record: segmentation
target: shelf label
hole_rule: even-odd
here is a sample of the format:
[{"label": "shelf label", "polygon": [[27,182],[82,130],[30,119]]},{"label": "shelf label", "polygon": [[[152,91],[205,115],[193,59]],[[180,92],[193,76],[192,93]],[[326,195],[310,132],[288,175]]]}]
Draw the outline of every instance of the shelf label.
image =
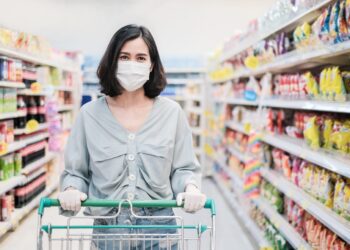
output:
[{"label": "shelf label", "polygon": [[0,142],[0,154],[2,155],[7,153],[8,151],[8,144],[5,142]]},{"label": "shelf label", "polygon": [[39,124],[36,120],[32,119],[28,121],[26,125],[26,128],[25,129],[27,134],[32,133],[38,130],[39,128]]},{"label": "shelf label", "polygon": [[35,82],[31,84],[30,88],[32,92],[32,93],[37,94],[38,94],[42,92],[42,85],[40,83],[36,82]]}]

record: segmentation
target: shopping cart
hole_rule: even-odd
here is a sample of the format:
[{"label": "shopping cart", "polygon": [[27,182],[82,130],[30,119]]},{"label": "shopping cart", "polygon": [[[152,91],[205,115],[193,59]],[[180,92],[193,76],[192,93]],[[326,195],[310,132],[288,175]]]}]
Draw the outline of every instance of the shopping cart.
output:
[{"label": "shopping cart", "polygon": [[[185,225],[182,216],[140,216],[135,213],[134,209],[146,208],[150,209],[161,208],[174,208],[178,207],[176,201],[170,200],[135,201],[123,200],[119,201],[103,200],[86,200],[81,205],[85,207],[108,207],[118,209],[114,215],[110,216],[72,216],[67,219],[67,224],[61,225],[42,224],[44,212],[45,208],[60,206],[58,199],[42,198],[38,210],[38,225],[37,250],[49,249],[52,250],[58,249],[73,250],[77,249],[81,250],[85,249],[112,250],[116,249],[121,250],[127,249],[136,250],[157,250],[155,249],[178,250],[201,249],[202,241],[202,235],[207,235],[211,250],[215,250],[215,220],[216,212],[214,200],[208,199],[203,207],[210,210],[211,219],[209,225]],[[128,224],[124,225],[117,224],[109,225],[96,225],[74,224],[78,221],[84,220],[109,219],[115,219],[119,216],[122,209],[128,209],[131,217],[154,221],[168,219],[174,219],[177,223],[170,225],[161,225],[158,223],[143,225],[132,225]],[[94,230],[124,230],[123,233],[94,233]],[[161,233],[153,233],[158,231],[172,230],[176,233],[167,234]],[[152,233],[148,233],[147,230],[152,230]],[[124,232],[129,229],[128,233]],[[71,223],[74,219],[75,223]]]}]

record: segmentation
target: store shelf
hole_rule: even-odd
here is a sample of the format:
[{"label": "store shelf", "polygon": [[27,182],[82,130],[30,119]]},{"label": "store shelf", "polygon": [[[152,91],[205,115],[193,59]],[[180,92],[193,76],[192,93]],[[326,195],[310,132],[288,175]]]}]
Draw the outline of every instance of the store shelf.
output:
[{"label": "store shelf", "polygon": [[237,149],[236,149],[232,146],[228,146],[227,148],[231,154],[237,158],[239,160],[244,163],[246,163],[253,158],[253,157],[248,154],[244,152],[242,152]]},{"label": "store shelf", "polygon": [[184,97],[188,100],[197,101],[201,102],[199,101],[202,101],[202,96],[198,95],[187,95]]},{"label": "store shelf", "polygon": [[258,101],[251,101],[241,98],[227,98],[225,101],[225,103],[234,105],[238,105],[253,106],[257,106],[259,105]]},{"label": "store shelf", "polygon": [[189,107],[188,109],[187,107],[187,112],[190,113],[199,114],[199,115],[203,113],[203,108],[197,107]]},{"label": "store shelf", "polygon": [[206,72],[206,69],[204,68],[193,68],[187,67],[185,68],[173,68],[165,69],[165,73],[167,74],[168,73],[202,73]]},{"label": "store shelf", "polygon": [[270,246],[264,237],[264,234],[250,217],[246,210],[242,208],[240,204],[237,201],[235,197],[236,195],[232,192],[229,191],[222,183],[222,182],[216,173],[214,173],[212,177],[216,183],[218,188],[219,188],[220,192],[228,203],[232,210],[234,211],[238,218],[245,228],[255,240],[257,244],[261,248],[268,247]]},{"label": "store shelf", "polygon": [[46,123],[44,124],[39,124],[38,128],[32,131],[28,131],[25,129],[15,129],[14,132],[15,135],[29,134],[37,132],[48,128],[48,124]]},{"label": "store shelf", "polygon": [[202,128],[198,127],[191,127],[192,133],[195,135],[202,135],[203,133],[203,132]]},{"label": "store shelf", "polygon": [[25,181],[24,182],[25,185],[27,183],[30,182],[44,173],[48,172],[47,171],[47,169],[45,168],[39,168],[39,169],[35,171],[28,176],[27,176]]},{"label": "store shelf", "polygon": [[26,177],[22,175],[18,175],[20,176],[15,176],[9,179],[4,181],[0,181],[0,195],[2,195],[8,191],[13,189],[15,187],[19,185],[25,181]]},{"label": "store shelf", "polygon": [[63,86],[54,86],[54,89],[58,91],[73,92],[74,91],[73,87]]},{"label": "store shelf", "polygon": [[262,176],[276,187],[282,192],[301,206],[308,212],[345,241],[350,244],[350,222],[345,219],[341,217],[318,201],[312,197],[289,181],[282,176],[273,171],[266,168],[261,170]]},{"label": "store shelf", "polygon": [[277,229],[285,238],[295,249],[299,249],[312,250],[312,248],[299,234],[289,223],[286,219],[275,210],[267,201],[262,198],[257,198],[252,200],[257,206]]},{"label": "store shelf", "polygon": [[40,199],[43,197],[49,196],[51,194],[57,189],[58,185],[58,181],[56,181],[49,186],[39,195],[24,207],[19,209],[15,209],[15,210],[12,214],[10,220],[4,222],[0,222],[0,238],[1,238],[9,231],[16,228],[20,221],[28,214],[39,205]]},{"label": "store shelf", "polygon": [[243,181],[240,176],[239,176],[235,173],[220,159],[215,158],[213,159],[225,172],[225,173],[229,175],[232,180],[239,190],[242,190],[243,188]]},{"label": "store shelf", "polygon": [[0,55],[9,56],[7,57],[15,58],[28,62],[29,62],[40,65],[45,65],[53,67],[56,67],[66,71],[75,72],[79,72],[80,68],[73,65],[73,62],[58,62],[38,56],[32,55],[28,53],[1,46],[0,47]]},{"label": "store shelf", "polygon": [[73,105],[63,105],[58,108],[58,112],[62,112],[71,111],[73,110]]},{"label": "store shelf", "polygon": [[25,175],[28,175],[33,172],[40,168],[44,165],[49,162],[55,158],[55,154],[49,152],[45,157],[38,160],[28,165],[24,168],[22,169],[21,173]]},{"label": "store shelf", "polygon": [[26,113],[21,111],[16,111],[18,112],[8,113],[4,113],[0,114],[0,120],[12,119],[15,118],[22,117],[26,116]]},{"label": "store shelf", "polygon": [[183,96],[172,96],[168,95],[170,96],[162,96],[176,101],[184,101],[187,99]]},{"label": "store shelf", "polygon": [[30,89],[23,89],[25,90],[20,90],[16,93],[19,95],[26,96],[45,96],[48,95],[44,92],[42,92],[36,93],[34,92]]},{"label": "store shelf", "polygon": [[25,88],[25,84],[21,82],[17,82],[5,81],[0,81],[0,87],[9,88],[16,88],[20,89],[21,88]]},{"label": "store shelf", "polygon": [[273,98],[269,99],[265,99],[262,103],[262,105],[267,107],[282,108],[290,109],[307,110],[342,113],[350,113],[350,102],[341,102],[327,101],[305,100],[294,100],[282,99]]},{"label": "store shelf", "polygon": [[223,62],[231,58],[239,53],[256,44],[260,41],[265,39],[274,34],[278,32],[289,31],[297,25],[300,24],[311,21],[316,17],[320,15],[319,10],[326,6],[332,2],[332,0],[326,0],[319,3],[313,7],[301,13],[294,17],[289,21],[281,22],[275,27],[269,28],[271,29],[256,32],[255,35],[241,41],[240,42],[240,46],[235,46],[232,50],[228,52],[220,58],[220,62]]},{"label": "store shelf", "polygon": [[234,75],[229,75],[231,76],[228,76],[224,78],[212,80],[211,79],[210,84],[215,84],[224,83],[230,81],[234,78]]},{"label": "store shelf", "polygon": [[231,129],[244,134],[246,135],[250,135],[250,131],[246,130],[243,124],[238,123],[233,121],[229,121],[225,123],[225,126]]},{"label": "store shelf", "polygon": [[273,146],[281,149],[289,153],[322,167],[346,177],[350,178],[350,158],[341,155],[336,153],[328,152],[322,149],[316,150],[311,149],[302,139],[298,139],[289,137],[285,135],[282,135],[263,133],[261,138],[265,142]]}]

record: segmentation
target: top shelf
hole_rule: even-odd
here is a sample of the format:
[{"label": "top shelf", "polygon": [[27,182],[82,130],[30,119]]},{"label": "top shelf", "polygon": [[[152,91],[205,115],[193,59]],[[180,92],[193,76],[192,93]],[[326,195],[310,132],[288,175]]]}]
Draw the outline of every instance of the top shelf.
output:
[{"label": "top shelf", "polygon": [[321,9],[331,3],[334,0],[326,0],[319,3],[313,7],[299,14],[290,20],[286,22],[281,22],[276,26],[270,29],[266,30],[258,31],[255,35],[243,40],[238,43],[241,45],[235,47],[220,58],[220,62],[223,62],[231,58],[239,53],[256,44],[260,41],[265,39],[269,37],[278,32],[286,31],[287,32],[294,28],[298,24],[311,21],[320,15]]},{"label": "top shelf", "polygon": [[15,58],[28,62],[35,63],[33,64],[45,65],[58,68],[64,70],[64,71],[75,72],[79,72],[80,68],[76,66],[72,63],[66,62],[68,63],[58,62],[52,60],[29,54],[24,52],[14,50],[14,49],[7,48],[0,46],[0,55],[9,56],[7,57]]}]

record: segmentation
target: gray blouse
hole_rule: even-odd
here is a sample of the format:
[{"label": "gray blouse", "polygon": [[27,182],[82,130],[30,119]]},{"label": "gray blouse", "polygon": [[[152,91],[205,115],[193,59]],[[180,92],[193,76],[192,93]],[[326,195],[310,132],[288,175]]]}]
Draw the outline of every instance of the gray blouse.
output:
[{"label": "gray blouse", "polygon": [[[167,98],[161,97],[156,98],[149,117],[137,133],[130,133],[118,123],[109,109],[106,98],[102,97],[83,106],[69,137],[65,152],[65,169],[61,176],[61,191],[71,186],[87,194],[90,199],[174,199],[178,193],[183,192],[187,184],[191,183],[200,188],[201,173],[200,166],[196,158],[193,148],[191,131],[185,115],[180,106],[175,102]],[[89,214],[106,214],[110,209],[92,208],[85,212]]]}]

